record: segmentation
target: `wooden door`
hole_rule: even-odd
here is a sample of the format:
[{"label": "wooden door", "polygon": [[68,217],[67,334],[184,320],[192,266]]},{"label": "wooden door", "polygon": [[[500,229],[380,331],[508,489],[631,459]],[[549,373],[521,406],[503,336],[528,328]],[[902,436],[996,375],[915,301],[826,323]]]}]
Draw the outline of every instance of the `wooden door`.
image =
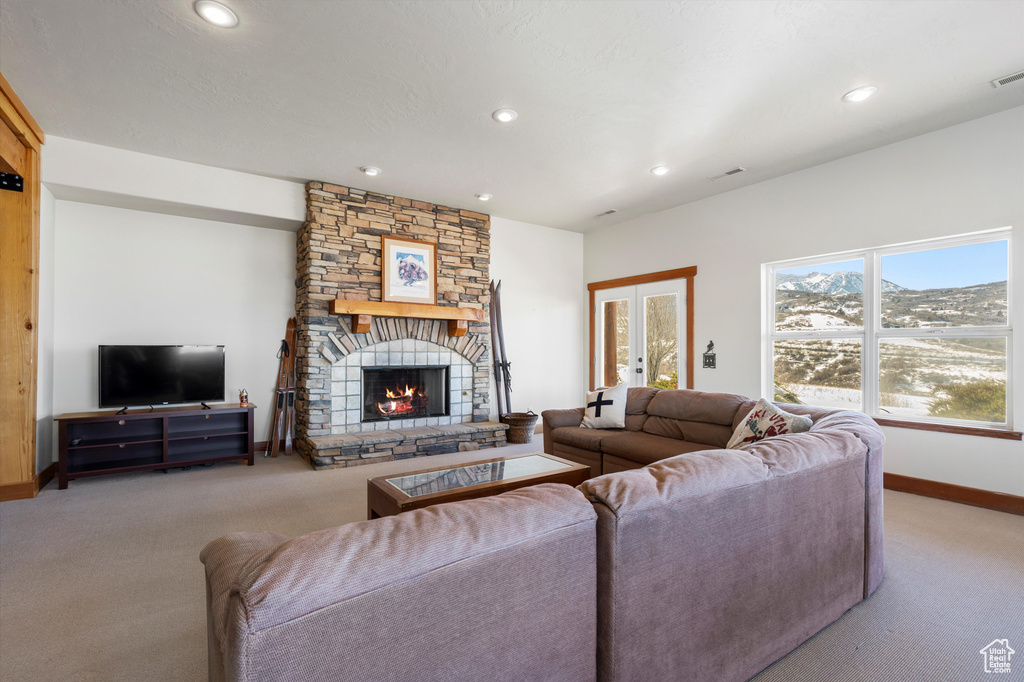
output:
[{"label": "wooden door", "polygon": [[595,355],[594,364],[599,386],[610,386],[625,383],[631,386],[652,386],[662,388],[676,388],[687,385],[686,350],[680,342],[685,343],[686,305],[686,279],[674,279],[594,291],[595,330],[599,340],[594,345]]},{"label": "wooden door", "polygon": [[15,176],[21,176],[22,191],[0,189],[0,378],[0,501],[32,497],[39,491],[36,473],[36,416],[40,172],[40,150],[44,135],[4,78],[0,74],[0,171],[10,187]]},{"label": "wooden door", "polygon": [[[694,282],[697,272],[696,266],[588,283],[590,306],[590,391],[598,386],[625,383],[634,386],[653,385],[663,387],[674,385],[692,389],[694,380]],[[657,367],[648,368],[654,358],[652,353],[657,355]],[[651,316],[659,316],[660,324],[652,324]]]}]

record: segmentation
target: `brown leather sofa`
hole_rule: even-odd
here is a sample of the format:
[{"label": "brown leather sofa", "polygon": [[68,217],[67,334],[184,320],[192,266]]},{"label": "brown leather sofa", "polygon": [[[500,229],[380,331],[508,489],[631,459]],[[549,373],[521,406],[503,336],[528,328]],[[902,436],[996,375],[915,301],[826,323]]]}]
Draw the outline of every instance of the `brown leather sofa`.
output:
[{"label": "brown leather sofa", "polygon": [[593,474],[597,475],[637,468],[675,455],[713,448],[724,448],[739,422],[757,402],[735,394],[710,393],[688,390],[663,390],[646,387],[627,389],[625,429],[593,429],[580,427],[584,408],[543,411],[544,452],[589,465]]}]

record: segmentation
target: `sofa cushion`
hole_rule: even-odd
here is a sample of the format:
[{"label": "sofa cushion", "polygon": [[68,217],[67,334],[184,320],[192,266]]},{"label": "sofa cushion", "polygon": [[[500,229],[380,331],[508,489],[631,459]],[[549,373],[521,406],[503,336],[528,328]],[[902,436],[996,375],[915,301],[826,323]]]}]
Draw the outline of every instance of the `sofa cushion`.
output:
[{"label": "sofa cushion", "polygon": [[699,452],[658,462],[643,468],[589,479],[578,487],[591,501],[600,501],[620,517],[626,514],[673,504],[714,492],[753,484],[771,479],[772,475],[768,466],[759,458],[742,451],[730,451],[718,449]]},{"label": "sofa cushion", "polygon": [[621,433],[621,430],[614,430],[592,429],[579,426],[563,427],[552,430],[551,435],[553,442],[597,452],[601,450],[601,442],[604,437],[613,433]]},{"label": "sofa cushion", "polygon": [[661,390],[653,398],[647,408],[648,415],[697,422],[703,422],[728,426],[732,426],[738,407],[747,400],[744,396],[722,393],[708,393],[686,389]]},{"label": "sofa cushion", "polygon": [[630,387],[627,392],[626,415],[645,415],[650,402],[659,391],[659,389],[651,387]]},{"label": "sofa cushion", "polygon": [[790,475],[849,457],[866,457],[867,447],[854,433],[837,429],[827,429],[796,434],[789,434],[762,440],[744,446],[741,450],[760,458],[775,477]]},{"label": "sofa cushion", "polygon": [[733,448],[759,441],[764,439],[789,433],[801,433],[810,429],[813,423],[811,417],[792,414],[782,410],[766,400],[761,399],[736,430],[726,447]]},{"label": "sofa cushion", "polygon": [[713,446],[654,435],[642,432],[614,432],[607,435],[601,440],[601,450],[606,453],[645,465],[680,454],[709,449]]},{"label": "sofa cushion", "polygon": [[636,415],[627,414],[625,418],[625,427],[627,431],[641,431],[648,419],[647,413]]},{"label": "sofa cushion", "polygon": [[[735,416],[731,425],[730,438],[732,433],[734,433],[741,423],[744,422],[747,416],[755,407],[758,401],[756,400],[745,400],[738,408]],[[787,406],[785,409],[789,409]]]},{"label": "sofa cushion", "polygon": [[601,475],[640,468],[646,465],[605,453],[601,457]]},{"label": "sofa cushion", "polygon": [[584,408],[579,408],[543,410],[542,414],[543,422],[545,428],[553,429],[568,426],[579,426],[583,418]]},{"label": "sofa cushion", "polygon": [[608,389],[600,389],[586,394],[584,415],[581,425],[584,429],[625,428],[625,419],[627,388],[627,384],[620,384]]},{"label": "sofa cushion", "polygon": [[733,432],[729,427],[723,425],[674,419],[665,417],[650,416],[643,425],[643,431],[650,434],[675,439],[707,444],[716,447],[725,447]]},{"label": "sofa cushion", "polygon": [[562,458],[591,467],[589,476],[595,476],[603,474],[602,454],[598,451],[583,449],[568,445],[558,443],[554,443],[552,447],[553,452],[549,453]]}]

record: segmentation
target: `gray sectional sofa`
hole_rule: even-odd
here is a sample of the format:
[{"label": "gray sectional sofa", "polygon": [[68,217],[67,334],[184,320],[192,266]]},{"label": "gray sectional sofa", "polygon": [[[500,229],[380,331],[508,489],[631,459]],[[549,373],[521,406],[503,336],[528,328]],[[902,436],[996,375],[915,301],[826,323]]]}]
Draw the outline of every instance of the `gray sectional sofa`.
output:
[{"label": "gray sectional sofa", "polygon": [[596,511],[579,491],[563,484],[543,484],[487,498],[450,503],[310,533],[294,539],[270,533],[234,533],[211,542],[200,554],[206,569],[209,679],[213,681],[308,682],[441,682],[495,680],[559,680],[581,682],[595,680],[596,604]]},{"label": "gray sectional sofa", "polygon": [[[712,393],[683,389],[667,390],[646,387],[628,389],[626,406],[625,429],[590,429],[580,427],[584,408],[543,411],[544,452],[592,466],[591,472],[607,474],[635,469],[681,454],[724,448],[734,431],[758,402],[736,394]],[[864,478],[865,554],[864,597],[869,596],[881,582],[883,571],[883,456],[884,436],[873,420],[862,413],[777,403],[782,410],[812,417],[811,434],[841,432],[855,435],[866,447]],[[779,443],[802,442],[801,433],[771,439]]]},{"label": "gray sectional sofa", "polygon": [[[211,680],[474,681],[486,679],[627,682],[694,680],[745,680],[785,655],[875,590],[882,578],[881,485],[882,433],[861,414],[784,406],[815,419],[810,432],[774,437],[732,451],[685,439],[686,435],[721,442],[746,400],[740,396],[672,392],[664,398],[640,389],[624,430],[586,436],[569,431],[576,445],[561,444],[560,456],[581,449],[624,470],[592,478],[576,489],[557,484],[540,485],[489,498],[455,502],[288,539],[280,535],[239,533],[212,542],[201,554],[206,567]],[[643,467],[621,465],[637,442],[654,445],[663,456]],[[545,414],[545,446],[558,442],[566,411]],[[670,444],[652,439],[676,440],[684,454],[673,457]],[[675,439],[642,429],[656,416],[650,428],[683,436]],[[640,439],[626,444],[623,434]]]}]

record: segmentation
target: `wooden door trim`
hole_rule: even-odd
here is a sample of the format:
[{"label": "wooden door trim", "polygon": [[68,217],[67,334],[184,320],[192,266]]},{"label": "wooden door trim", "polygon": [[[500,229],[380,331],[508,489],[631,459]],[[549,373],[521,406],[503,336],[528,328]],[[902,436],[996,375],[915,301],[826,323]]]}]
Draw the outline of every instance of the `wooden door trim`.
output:
[{"label": "wooden door trim", "polygon": [[686,279],[686,359],[687,389],[694,389],[694,280],[697,273],[697,266],[682,268],[662,271],[590,283],[586,286],[589,293],[589,327],[590,331],[589,348],[589,382],[590,390],[595,390],[595,350],[596,338],[595,291],[677,279]]},{"label": "wooden door trim", "polygon": [[29,113],[27,109],[1,72],[0,74],[0,118],[12,131],[24,145],[38,152],[45,140],[43,131]]},{"label": "wooden door trim", "polygon": [[40,171],[40,147],[44,138],[41,130],[0,73],[0,124],[7,133],[0,152],[4,155],[4,167],[16,168],[23,179],[24,189],[20,194],[5,190],[2,205],[4,227],[0,233],[0,293],[0,367],[4,380],[0,390],[0,429],[5,435],[0,441],[0,498],[23,495],[33,496],[38,492],[39,476],[36,471],[38,323],[39,233],[41,186]]}]

